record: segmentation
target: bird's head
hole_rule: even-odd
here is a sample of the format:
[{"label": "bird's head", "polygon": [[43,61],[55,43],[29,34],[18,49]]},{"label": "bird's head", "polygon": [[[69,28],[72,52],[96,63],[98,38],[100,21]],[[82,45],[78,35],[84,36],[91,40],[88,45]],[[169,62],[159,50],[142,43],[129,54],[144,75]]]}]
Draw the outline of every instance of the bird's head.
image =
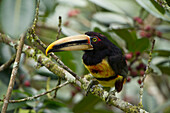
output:
[{"label": "bird's head", "polygon": [[46,55],[51,52],[67,51],[84,50],[101,50],[107,47],[108,46],[108,42],[109,40],[103,35],[99,33],[93,32],[86,32],[85,35],[79,35],[67,37],[60,39],[52,43],[47,47],[46,51]]}]

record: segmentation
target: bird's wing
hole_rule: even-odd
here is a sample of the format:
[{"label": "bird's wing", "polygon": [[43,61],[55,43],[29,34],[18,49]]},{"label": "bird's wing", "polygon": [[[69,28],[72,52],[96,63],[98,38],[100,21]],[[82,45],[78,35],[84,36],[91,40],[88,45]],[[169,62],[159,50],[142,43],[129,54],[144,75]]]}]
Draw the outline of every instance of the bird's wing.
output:
[{"label": "bird's wing", "polygon": [[119,54],[115,55],[113,55],[108,57],[108,61],[113,70],[115,71],[116,75],[120,75],[124,77],[125,79],[128,73],[128,70],[127,65],[125,59],[125,57],[123,55]]}]

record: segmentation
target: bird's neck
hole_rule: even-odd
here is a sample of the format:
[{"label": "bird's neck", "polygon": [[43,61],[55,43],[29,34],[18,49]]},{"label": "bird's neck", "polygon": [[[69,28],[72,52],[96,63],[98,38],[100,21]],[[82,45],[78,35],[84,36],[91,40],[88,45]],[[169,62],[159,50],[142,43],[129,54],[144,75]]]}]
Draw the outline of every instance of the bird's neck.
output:
[{"label": "bird's neck", "polygon": [[90,51],[85,51],[84,55],[83,56],[83,61],[85,65],[95,65],[101,62],[103,58],[104,59],[107,55],[108,57],[108,50],[104,50],[96,51],[88,50]]}]

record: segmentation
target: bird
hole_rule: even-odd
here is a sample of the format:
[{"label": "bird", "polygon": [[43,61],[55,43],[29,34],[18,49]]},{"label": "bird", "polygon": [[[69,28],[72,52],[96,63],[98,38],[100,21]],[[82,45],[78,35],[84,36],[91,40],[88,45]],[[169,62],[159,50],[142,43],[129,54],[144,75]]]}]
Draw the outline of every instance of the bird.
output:
[{"label": "bird", "polygon": [[84,54],[82,58],[83,59],[83,63],[86,68],[91,74],[98,82],[100,84],[104,87],[115,87],[116,92],[120,92],[122,90],[123,86],[126,81],[128,70],[126,62],[125,57],[123,54],[121,49],[119,48],[114,44],[105,36],[103,34],[91,31],[89,31],[85,33],[86,34],[66,37],[55,41],[48,46],[46,50],[46,55],[51,52],[71,51],[80,50],[84,51]]}]

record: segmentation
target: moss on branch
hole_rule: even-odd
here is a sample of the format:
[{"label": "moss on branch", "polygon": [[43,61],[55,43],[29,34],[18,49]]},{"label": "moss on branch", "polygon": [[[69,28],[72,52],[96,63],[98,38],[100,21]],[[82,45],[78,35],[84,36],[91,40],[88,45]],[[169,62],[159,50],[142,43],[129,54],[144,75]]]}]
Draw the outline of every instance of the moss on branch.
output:
[{"label": "moss on branch", "polygon": [[[25,52],[27,56],[32,58],[37,62],[41,64],[47,68],[50,71],[59,76],[63,77],[70,83],[74,83],[80,87],[85,90],[87,90],[87,89],[89,82],[86,78],[77,79],[71,74],[67,71],[62,68],[55,63],[49,58],[46,56],[45,56],[43,52],[39,50],[34,50],[37,48],[33,48],[27,45],[24,45],[23,50],[24,54]],[[113,95],[112,94],[111,99],[108,100],[108,103],[115,106],[120,109],[126,112],[133,113],[148,113],[148,112],[144,110],[139,107],[133,105],[120,99]],[[108,92],[104,90],[100,87],[99,86],[95,86],[89,91],[93,94],[101,99],[106,102],[106,99],[108,95]],[[6,37],[3,37],[6,35],[0,35],[0,42],[3,42],[15,48],[17,48],[18,45],[19,44]]]}]

